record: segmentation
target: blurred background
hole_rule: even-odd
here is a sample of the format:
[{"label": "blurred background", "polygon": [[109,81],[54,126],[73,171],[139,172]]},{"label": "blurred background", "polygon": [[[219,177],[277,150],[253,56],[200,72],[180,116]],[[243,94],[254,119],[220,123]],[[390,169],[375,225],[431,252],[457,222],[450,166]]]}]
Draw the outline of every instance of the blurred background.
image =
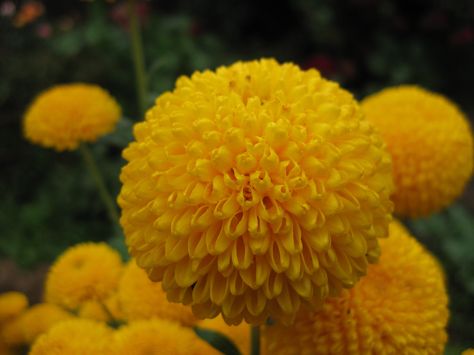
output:
[{"label": "blurred background", "polygon": [[[129,27],[126,1],[61,2],[0,0],[0,162],[2,169],[0,184],[0,292],[13,289],[27,291],[34,300],[40,297],[42,278],[48,264],[66,247],[84,240],[117,240],[121,235],[108,221],[105,209],[97,200],[95,187],[76,152],[60,153],[31,145],[22,138],[21,121],[28,104],[39,92],[55,84],[80,81],[99,84],[117,98],[123,108],[124,117],[116,131],[92,147],[114,196],[119,190],[118,176],[123,162],[119,153],[130,142],[133,122],[142,119],[136,103],[134,71],[130,52]],[[458,103],[471,120],[474,115],[473,89],[474,81],[474,2],[466,0],[449,1],[329,0],[256,1],[248,0],[213,1],[209,0],[138,1],[139,22],[142,32],[149,85],[148,105],[161,93],[172,88],[177,77],[200,69],[213,68],[239,60],[274,57],[281,61],[292,61],[304,68],[316,68],[361,98],[384,87],[404,83],[413,83],[441,93]],[[474,191],[472,182],[464,195],[453,207],[427,219],[406,222],[419,239],[440,259],[448,276],[452,312],[448,353],[457,354],[458,350],[474,344]]]}]

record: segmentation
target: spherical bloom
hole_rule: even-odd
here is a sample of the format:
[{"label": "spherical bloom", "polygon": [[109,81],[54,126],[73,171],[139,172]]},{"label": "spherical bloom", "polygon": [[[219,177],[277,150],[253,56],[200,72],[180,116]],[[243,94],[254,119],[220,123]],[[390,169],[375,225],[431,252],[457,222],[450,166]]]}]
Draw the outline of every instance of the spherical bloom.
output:
[{"label": "spherical bloom", "polygon": [[103,300],[113,293],[117,286],[122,270],[122,266],[120,255],[114,250],[104,243],[83,243],[68,249],[62,254],[50,269],[46,282],[46,290],[45,297],[47,302],[57,304],[70,309],[77,309],[83,302],[90,300]]},{"label": "spherical bloom", "polygon": [[162,290],[161,283],[151,282],[147,276],[145,271],[137,266],[134,260],[131,260],[126,267],[120,282],[118,290],[118,297],[123,313],[125,319],[132,321],[143,319],[157,318],[170,320],[178,322],[183,325],[188,326],[194,325],[197,321],[190,308],[180,304],[171,303],[167,300],[165,292]]},{"label": "spherical bloom", "polygon": [[29,354],[32,355],[101,355],[110,353],[110,347],[112,336],[112,330],[103,323],[85,319],[73,319],[61,323],[55,326],[46,333],[42,335],[36,340],[31,349]]},{"label": "spherical bloom", "polygon": [[250,326],[245,323],[241,323],[238,325],[228,325],[221,316],[219,316],[212,319],[206,319],[202,321],[198,324],[199,328],[209,329],[220,333],[224,335],[231,341],[236,345],[242,355],[249,354],[250,348]]},{"label": "spherical bloom", "polygon": [[367,117],[381,133],[392,156],[395,187],[393,198],[396,214],[413,217],[428,215],[438,211],[447,206],[462,193],[466,183],[473,173],[473,138],[467,119],[454,103],[442,96],[414,86],[401,86],[386,89],[363,100],[362,107]]},{"label": "spherical bloom", "polygon": [[72,318],[71,314],[55,304],[42,303],[32,307],[22,314],[19,320],[19,326],[21,327],[23,335],[23,339],[25,343],[30,344],[40,335],[47,332],[50,328],[59,323]]},{"label": "spherical bloom", "polygon": [[330,293],[337,293],[343,287],[351,287],[366,271],[367,263],[375,261],[380,253],[377,238],[385,236],[392,206],[388,196],[392,193],[391,161],[382,141],[366,120],[353,97],[335,83],[322,79],[316,70],[303,71],[293,64],[279,64],[272,59],[241,63],[180,78],[174,91],[160,96],[144,121],[134,126],[135,141],[123,152],[127,163],[121,173],[122,189],[118,199],[122,210],[121,222],[130,252],[153,280],[161,282],[170,300],[192,305],[193,311],[199,318],[211,318],[221,313],[228,324],[238,324],[244,319],[250,323],[262,323],[270,316],[290,322],[301,304],[318,305]]},{"label": "spherical bloom", "polygon": [[368,274],[352,289],[346,292],[340,297],[327,300],[322,311],[302,313],[298,315],[292,327],[277,325],[265,327],[265,336],[268,354],[403,354],[442,354],[447,340],[446,328],[448,317],[447,297],[443,272],[438,263],[401,225],[395,222],[390,226],[390,237],[381,242],[382,254],[379,263],[369,267]]},{"label": "spherical bloom", "polygon": [[62,151],[75,149],[82,142],[91,142],[96,140],[101,136],[113,130],[121,114],[121,109],[115,100],[103,89],[96,85],[84,84],[67,84],[53,87],[40,94],[31,104],[24,117],[24,134],[27,139],[36,144]]},{"label": "spherical bloom", "polygon": [[217,355],[221,353],[215,349],[209,344],[197,336],[192,329],[181,326],[177,323],[161,319],[152,319],[154,320],[139,321],[131,323],[127,326],[121,327],[115,334],[111,353],[115,355],[143,354],[154,355],[168,354],[179,355]]},{"label": "spherical bloom", "polygon": [[28,300],[26,296],[20,292],[13,291],[0,294],[0,323],[18,315],[24,310],[28,307]]},{"label": "spherical bloom", "polygon": [[474,355],[474,348],[469,348],[471,349],[467,349],[463,351],[461,355]]}]

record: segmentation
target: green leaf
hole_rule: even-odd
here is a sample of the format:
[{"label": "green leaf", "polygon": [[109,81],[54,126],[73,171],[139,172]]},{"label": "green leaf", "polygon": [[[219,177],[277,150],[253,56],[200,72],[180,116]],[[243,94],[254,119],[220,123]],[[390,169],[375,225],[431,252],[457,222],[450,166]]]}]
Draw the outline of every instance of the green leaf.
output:
[{"label": "green leaf", "polygon": [[234,343],[227,337],[219,332],[208,329],[201,328],[197,327],[194,327],[194,330],[198,336],[207,342],[216,349],[220,351],[226,355],[242,355],[238,349]]}]

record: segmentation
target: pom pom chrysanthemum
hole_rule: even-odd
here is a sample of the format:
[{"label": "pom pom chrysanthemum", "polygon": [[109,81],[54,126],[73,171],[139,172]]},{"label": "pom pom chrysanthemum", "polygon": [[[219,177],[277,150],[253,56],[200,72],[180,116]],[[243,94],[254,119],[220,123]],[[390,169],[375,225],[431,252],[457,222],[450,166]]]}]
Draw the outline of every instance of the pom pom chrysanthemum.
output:
[{"label": "pom pom chrysanthemum", "polygon": [[45,91],[34,100],[27,111],[24,118],[24,133],[27,139],[34,143],[61,151],[75,149],[82,142],[90,142],[113,130],[121,114],[121,109],[115,100],[104,90],[96,85],[84,84],[59,85]]},{"label": "pom pom chrysanthemum", "polygon": [[473,142],[472,133],[467,120],[455,104],[442,96],[414,86],[401,86],[384,90],[363,100],[362,107],[367,117],[381,133],[392,156],[395,186],[393,198],[396,213],[405,216],[415,217],[429,215],[447,206],[461,194],[473,170]]},{"label": "pom pom chrysanthemum", "polygon": [[181,355],[217,355],[221,353],[196,335],[193,330],[182,326],[176,323],[160,319],[152,319],[154,320],[138,321],[130,324],[119,329],[114,335],[114,339],[111,353],[115,355],[143,354],[156,355],[166,354]]},{"label": "pom pom chrysanthemum", "polygon": [[279,64],[272,59],[233,65],[180,78],[174,91],[160,96],[144,121],[134,127],[135,140],[124,152],[127,163],[121,174],[122,188],[119,198],[122,214],[121,222],[130,252],[153,280],[160,281],[170,300],[190,304],[198,318],[214,317],[221,312],[227,323],[237,324],[243,319],[252,324],[263,323],[269,316],[289,322],[302,304],[318,305],[329,294],[337,293],[343,287],[351,287],[366,272],[367,264],[376,260],[379,254],[377,238],[386,236],[392,206],[389,197],[392,191],[390,158],[381,139],[364,117],[353,97],[335,83],[324,80],[316,70],[303,71],[293,64]]},{"label": "pom pom chrysanthemum", "polygon": [[13,291],[0,294],[0,323],[9,319],[17,316],[28,307],[28,300],[26,296],[20,292]]},{"label": "pom pom chrysanthemum", "polygon": [[110,354],[110,349],[112,338],[112,330],[108,328],[105,324],[85,319],[73,319],[61,323],[55,326],[46,333],[40,336],[33,345],[30,351],[30,355],[88,355]]},{"label": "pom pom chrysanthemum", "polygon": [[442,354],[447,340],[446,327],[448,318],[447,295],[444,280],[444,275],[437,261],[398,223],[392,223],[389,238],[381,242],[382,254],[378,264],[369,266],[368,274],[352,289],[344,293],[340,298],[328,299],[321,312],[308,312],[299,314],[291,327],[276,325],[266,327],[264,334],[267,346],[266,353],[275,355],[322,354]]},{"label": "pom pom chrysanthemum", "polygon": [[103,301],[114,292],[118,284],[122,269],[122,264],[120,256],[117,252],[104,243],[83,243],[75,246],[65,251],[52,266],[46,281],[46,290],[45,295],[47,302],[54,303],[73,310],[78,309],[84,302],[92,300]]},{"label": "pom pom chrysanthemum", "polygon": [[131,260],[126,267],[120,281],[118,291],[118,297],[125,320],[132,321],[143,319],[158,318],[170,320],[181,323],[182,325],[189,326],[194,325],[197,321],[189,307],[174,303],[170,303],[167,299],[165,292],[161,289],[161,284],[150,281],[145,271],[137,266],[134,260]]}]

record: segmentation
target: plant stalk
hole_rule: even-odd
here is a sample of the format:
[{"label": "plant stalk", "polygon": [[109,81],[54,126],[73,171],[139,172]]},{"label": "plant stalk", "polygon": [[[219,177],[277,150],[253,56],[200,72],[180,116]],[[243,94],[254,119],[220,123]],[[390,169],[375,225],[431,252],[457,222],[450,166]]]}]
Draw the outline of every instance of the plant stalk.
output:
[{"label": "plant stalk", "polygon": [[107,189],[103,178],[90,150],[86,144],[82,144],[79,146],[79,150],[86,165],[96,184],[99,194],[107,210],[110,220],[115,224],[119,225],[119,217],[116,204]]},{"label": "plant stalk", "polygon": [[253,355],[259,355],[260,353],[260,330],[259,326],[251,326],[251,345],[250,354]]},{"label": "plant stalk", "polygon": [[137,11],[136,0],[128,0],[128,8],[129,24],[130,36],[132,51],[132,57],[134,65],[136,84],[136,89],[138,105],[140,116],[143,120],[146,109],[147,103],[147,81],[145,69],[145,65],[141,35],[140,26]]}]

